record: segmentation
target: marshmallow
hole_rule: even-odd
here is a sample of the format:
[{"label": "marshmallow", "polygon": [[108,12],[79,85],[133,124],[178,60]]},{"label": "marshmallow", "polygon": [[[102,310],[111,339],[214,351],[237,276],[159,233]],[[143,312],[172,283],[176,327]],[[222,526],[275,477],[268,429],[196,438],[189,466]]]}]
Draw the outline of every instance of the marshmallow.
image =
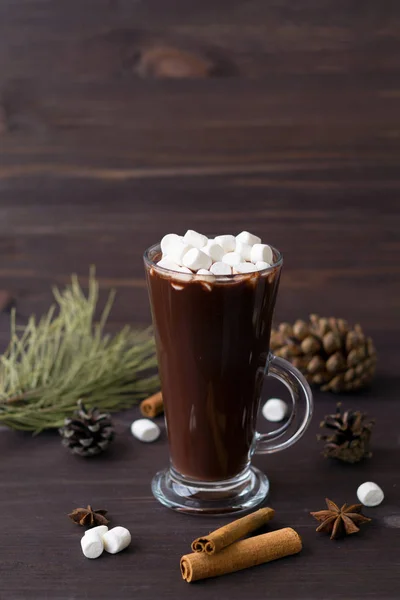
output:
[{"label": "marshmallow", "polygon": [[81,541],[81,545],[82,551],[85,557],[90,559],[94,559],[99,557],[103,552],[104,548],[104,544],[103,539],[99,534],[88,535],[87,531],[86,534],[82,537]]},{"label": "marshmallow", "polygon": [[366,506],[370,507],[374,507],[378,505],[383,501],[384,497],[384,492],[376,483],[372,482],[365,482],[358,487],[357,492],[357,496],[360,502]]},{"label": "marshmallow", "polygon": [[179,265],[179,266],[183,266],[183,258],[188,251],[193,247],[181,240],[177,240],[169,246],[167,258],[173,261]]},{"label": "marshmallow", "polygon": [[235,266],[242,262],[242,258],[239,253],[234,252],[230,252],[226,254],[222,257],[222,262],[227,264],[231,266]]},{"label": "marshmallow", "polygon": [[206,269],[200,269],[197,271],[197,275],[213,275],[212,272]]},{"label": "marshmallow", "polygon": [[271,265],[268,263],[264,261],[257,261],[255,265],[257,270],[263,270],[269,268],[270,268]]},{"label": "marshmallow", "polygon": [[222,247],[225,253],[231,252],[235,250],[236,244],[236,240],[234,236],[232,235],[222,235],[220,236],[216,236],[214,241]]},{"label": "marshmallow", "polygon": [[252,246],[255,244],[260,244],[262,239],[246,231],[242,231],[241,233],[236,236],[236,241],[239,242]]},{"label": "marshmallow", "polygon": [[202,248],[207,244],[208,240],[206,236],[199,233],[193,230],[188,230],[184,236],[183,241],[187,244],[198,249]]},{"label": "marshmallow", "polygon": [[235,252],[239,254],[242,258],[243,261],[250,261],[251,253],[251,247],[250,245],[245,243],[238,240],[236,242]]},{"label": "marshmallow", "polygon": [[232,273],[232,268],[227,264],[223,262],[215,262],[210,268],[211,273],[215,275],[231,275]]},{"label": "marshmallow", "polygon": [[238,263],[240,264],[234,266],[233,269],[234,273],[253,273],[257,270],[254,264],[253,263]]},{"label": "marshmallow", "polygon": [[249,273],[257,271],[256,267],[252,263],[246,262],[242,262],[234,266],[234,270],[238,273]]},{"label": "marshmallow", "polygon": [[[191,275],[192,275],[192,271],[186,267],[182,267],[165,257],[160,260],[157,264],[157,265],[169,270],[171,270],[178,273],[187,273]],[[185,276],[179,276],[177,275],[174,277],[185,280],[190,280],[190,276],[189,278]]]},{"label": "marshmallow", "polygon": [[167,257],[163,257],[157,264],[159,266],[166,269],[174,271],[182,272],[183,267],[180,266]]},{"label": "marshmallow", "polygon": [[97,536],[95,537],[99,536],[101,537],[107,532],[109,528],[105,525],[101,525],[88,529],[85,533],[85,535],[92,537]]},{"label": "marshmallow", "polygon": [[251,250],[251,262],[256,263],[262,261],[267,263],[272,264],[273,260],[273,254],[270,246],[265,244],[256,243]]},{"label": "marshmallow", "polygon": [[183,257],[183,264],[187,267],[193,271],[197,271],[199,269],[209,269],[212,263],[212,258],[200,250],[196,248],[191,248]]},{"label": "marshmallow", "polygon": [[288,412],[288,407],[286,403],[282,400],[277,398],[271,398],[266,402],[262,408],[262,413],[265,418],[269,421],[274,422],[278,422],[284,419]]},{"label": "marshmallow", "polygon": [[169,253],[169,248],[179,241],[183,240],[182,236],[180,236],[176,234],[166,234],[162,239],[160,244],[161,248],[161,250],[164,255]]},{"label": "marshmallow", "polygon": [[158,425],[149,419],[139,419],[134,421],[131,425],[131,432],[134,437],[143,442],[153,442],[159,437],[160,433],[160,429]]},{"label": "marshmallow", "polygon": [[108,553],[115,554],[123,550],[128,547],[131,542],[131,535],[128,529],[120,526],[117,526],[108,531],[103,537],[104,548]]},{"label": "marshmallow", "polygon": [[207,244],[203,249],[201,250],[211,258],[213,262],[221,261],[223,256],[225,253],[224,249],[217,243],[213,240],[209,240]]}]

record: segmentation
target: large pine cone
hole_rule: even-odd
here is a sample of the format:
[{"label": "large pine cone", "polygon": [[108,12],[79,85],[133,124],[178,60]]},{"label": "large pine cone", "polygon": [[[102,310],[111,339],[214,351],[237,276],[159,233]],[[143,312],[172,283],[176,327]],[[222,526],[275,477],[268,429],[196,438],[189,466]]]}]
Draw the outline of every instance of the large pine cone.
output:
[{"label": "large pine cone", "polygon": [[309,323],[298,319],[292,326],[288,323],[281,323],[277,330],[271,330],[271,349],[274,354],[288,360],[304,374],[309,383],[318,386],[323,391],[341,392],[358,390],[369,385],[374,377],[376,366],[376,352],[371,338],[365,336],[360,325],[355,325],[352,329],[345,320],[333,318],[321,318],[317,315],[310,315]]},{"label": "large pine cone", "polygon": [[78,409],[71,418],[65,419],[64,426],[58,431],[62,437],[62,444],[66,447],[73,453],[84,457],[88,457],[96,455],[104,451],[113,439],[115,435],[110,415],[106,413],[101,414],[96,408],[90,409],[86,409],[81,399],[78,404]]}]

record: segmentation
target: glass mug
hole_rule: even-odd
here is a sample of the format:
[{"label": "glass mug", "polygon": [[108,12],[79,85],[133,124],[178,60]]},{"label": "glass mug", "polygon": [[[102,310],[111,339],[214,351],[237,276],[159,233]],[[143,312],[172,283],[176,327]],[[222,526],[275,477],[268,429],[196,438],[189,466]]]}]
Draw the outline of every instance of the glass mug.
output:
[{"label": "glass mug", "polygon": [[[274,263],[268,268],[255,273],[226,276],[194,275],[167,270],[155,264],[162,255],[158,244],[147,249],[144,258],[165,412],[170,458],[170,467],[156,474],[152,482],[153,495],[164,505],[181,512],[197,514],[223,514],[251,509],[264,502],[269,490],[269,483],[265,474],[250,464],[253,453],[272,453],[289,447],[303,435],[311,420],[313,401],[309,385],[299,371],[288,362],[271,354],[269,348],[271,325],[283,260],[279,251],[273,248]],[[282,427],[262,435],[255,430],[263,383],[266,375],[276,378],[290,390],[293,407],[290,416]]]}]

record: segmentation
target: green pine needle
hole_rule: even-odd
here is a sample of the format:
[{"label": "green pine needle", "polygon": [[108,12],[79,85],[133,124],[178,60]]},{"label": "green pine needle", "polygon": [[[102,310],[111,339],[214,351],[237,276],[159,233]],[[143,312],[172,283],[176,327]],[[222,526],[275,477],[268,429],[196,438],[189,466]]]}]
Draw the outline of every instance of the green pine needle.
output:
[{"label": "green pine needle", "polygon": [[127,326],[114,336],[104,334],[104,328],[113,304],[115,293],[111,292],[99,322],[94,322],[99,287],[93,268],[90,273],[88,297],[83,293],[77,277],[73,274],[71,284],[62,291],[55,288],[53,292],[58,307],[53,305],[38,323],[32,315],[25,328],[16,327],[14,310],[11,315],[11,337],[9,347],[0,359],[0,423],[15,429],[37,432],[62,426],[65,418],[71,415],[76,408],[78,399],[82,397],[88,407],[96,406],[103,411],[118,411],[129,407],[159,389],[159,379],[154,373],[156,362],[154,340],[149,330],[137,332]]}]

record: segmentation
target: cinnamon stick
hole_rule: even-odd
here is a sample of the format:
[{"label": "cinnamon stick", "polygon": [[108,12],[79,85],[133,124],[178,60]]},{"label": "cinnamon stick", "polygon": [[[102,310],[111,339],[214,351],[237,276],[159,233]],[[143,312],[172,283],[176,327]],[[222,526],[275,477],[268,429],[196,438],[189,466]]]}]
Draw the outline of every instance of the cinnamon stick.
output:
[{"label": "cinnamon stick", "polygon": [[143,416],[153,418],[162,413],[164,410],[162,395],[161,391],[156,393],[148,398],[142,401],[140,405],[140,409]]},{"label": "cinnamon stick", "polygon": [[197,552],[182,556],[180,566],[183,579],[190,583],[198,580],[222,575],[258,565],[300,552],[302,548],[302,542],[297,532],[290,528],[286,528],[238,541],[212,556]]},{"label": "cinnamon stick", "polygon": [[194,552],[205,552],[210,555],[220,551],[234,542],[244,537],[249,533],[259,528],[268,521],[273,518],[275,511],[271,508],[262,508],[254,512],[232,522],[227,525],[212,532],[207,536],[201,537],[196,539],[192,542],[191,547]]}]

